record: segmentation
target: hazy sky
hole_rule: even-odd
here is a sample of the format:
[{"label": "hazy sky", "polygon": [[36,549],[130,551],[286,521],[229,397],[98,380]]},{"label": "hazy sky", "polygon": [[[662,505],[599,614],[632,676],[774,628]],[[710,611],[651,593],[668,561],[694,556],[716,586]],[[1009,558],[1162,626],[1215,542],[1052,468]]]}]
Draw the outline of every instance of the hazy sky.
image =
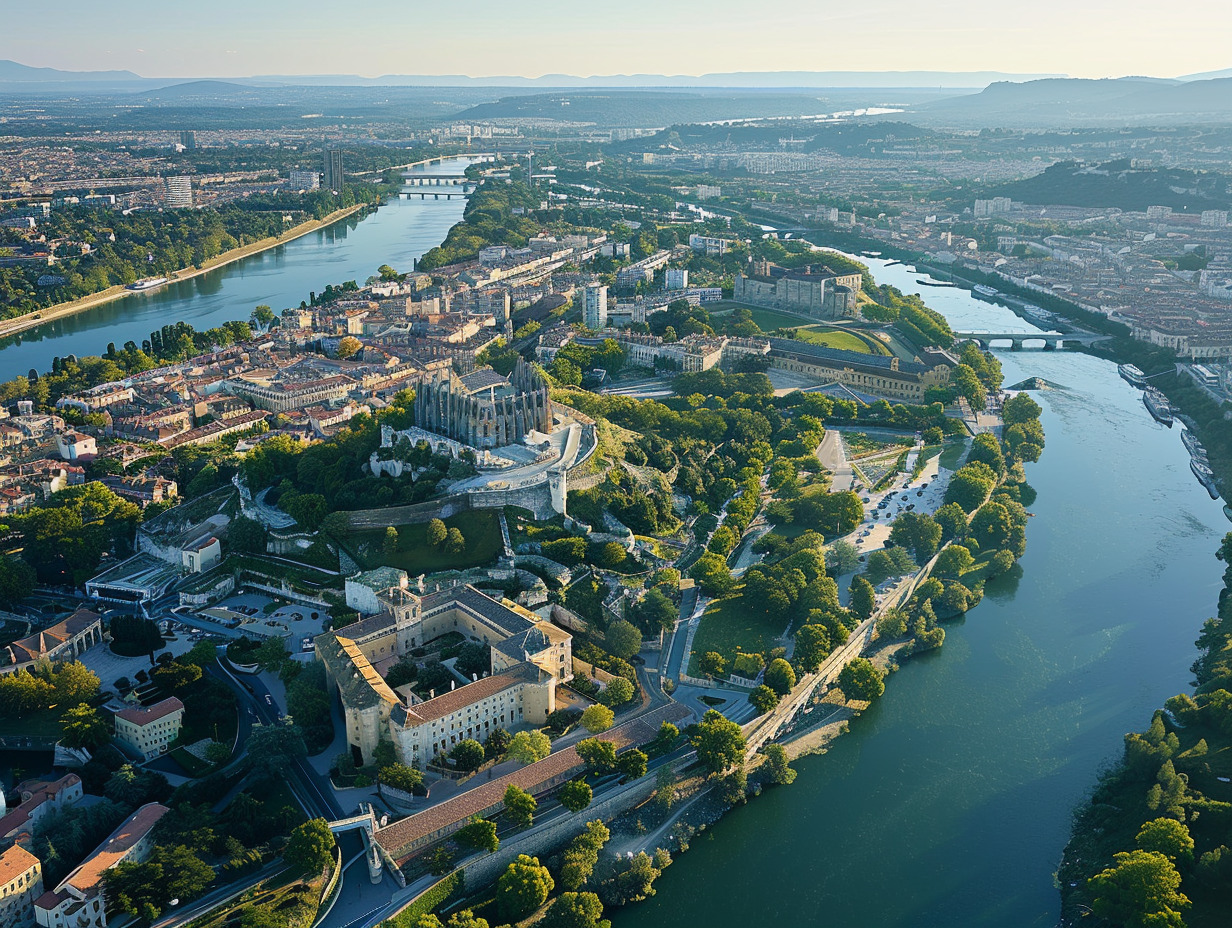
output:
[{"label": "hazy sky", "polygon": [[77,70],[128,69],[150,77],[229,76],[314,73],[519,75],[645,73],[694,74],[719,71],[794,70],[990,70],[1097,77],[1143,74],[1173,76],[1232,67],[1232,4],[1227,0],[1192,0],[1167,7],[1156,0],[1034,0],[1028,3],[1005,0],[627,0],[612,2],[561,0],[439,2],[435,0],[213,0],[189,4],[179,0],[55,0],[53,24],[43,3],[4,2],[0,56],[26,64]]}]

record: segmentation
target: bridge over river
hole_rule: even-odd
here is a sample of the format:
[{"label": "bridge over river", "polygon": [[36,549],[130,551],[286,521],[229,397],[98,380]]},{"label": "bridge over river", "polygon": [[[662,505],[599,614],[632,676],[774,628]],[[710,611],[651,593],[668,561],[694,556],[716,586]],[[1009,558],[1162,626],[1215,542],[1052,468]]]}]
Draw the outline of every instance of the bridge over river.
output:
[{"label": "bridge over river", "polygon": [[988,348],[995,342],[1009,342],[1011,350],[1019,350],[1030,347],[1048,349],[1061,348],[1068,344],[1087,346],[1111,339],[1111,336],[1085,332],[1066,333],[1046,332],[955,332],[955,337],[960,341],[971,341],[983,348]]}]

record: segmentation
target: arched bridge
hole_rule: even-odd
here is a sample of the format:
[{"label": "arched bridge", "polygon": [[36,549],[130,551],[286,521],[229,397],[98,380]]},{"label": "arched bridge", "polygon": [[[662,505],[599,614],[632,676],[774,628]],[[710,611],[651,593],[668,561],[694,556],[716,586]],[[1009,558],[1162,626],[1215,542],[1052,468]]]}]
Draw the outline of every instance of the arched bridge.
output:
[{"label": "arched bridge", "polygon": [[1064,347],[1067,343],[1087,346],[1110,339],[1110,336],[1086,332],[1073,333],[991,332],[955,332],[955,337],[960,341],[971,341],[986,349],[994,342],[1009,342],[1011,350],[1020,350],[1027,347],[1036,347],[1048,350]]}]

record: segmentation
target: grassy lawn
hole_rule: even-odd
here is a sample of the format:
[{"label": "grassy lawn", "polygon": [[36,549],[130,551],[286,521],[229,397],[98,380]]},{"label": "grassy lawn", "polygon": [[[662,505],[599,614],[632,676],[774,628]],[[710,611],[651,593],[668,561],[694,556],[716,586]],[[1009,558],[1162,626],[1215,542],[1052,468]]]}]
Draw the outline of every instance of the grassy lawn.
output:
[{"label": "grassy lawn", "polygon": [[943,451],[943,446],[939,445],[927,445],[922,448],[920,453],[917,457],[912,476],[913,480],[919,477],[923,470],[933,458],[937,457]]},{"label": "grassy lawn", "polygon": [[11,718],[0,718],[0,737],[17,736],[46,737],[56,737],[60,736],[61,726],[60,721],[61,711],[55,710],[46,710],[23,716]]},{"label": "grassy lawn", "polygon": [[383,565],[401,568],[412,576],[435,571],[483,566],[495,560],[502,550],[502,542],[498,516],[494,510],[478,510],[459,514],[444,521],[448,528],[456,527],[461,531],[466,543],[465,551],[458,555],[448,554],[429,545],[427,541],[427,523],[398,526],[399,543],[396,551],[388,554],[383,551],[384,529],[355,534],[352,543],[355,549],[366,546],[366,553],[360,556],[368,569]]},{"label": "grassy lawn", "polygon": [[888,355],[890,351],[875,339],[865,339],[850,331],[825,327],[803,327],[796,330],[797,338],[802,341],[837,349],[869,354]]},{"label": "grassy lawn", "polygon": [[197,757],[181,747],[171,752],[170,756],[189,776],[194,778],[203,776],[214,769],[214,765]]},{"label": "grassy lawn", "polygon": [[939,463],[940,467],[950,470],[956,470],[961,460],[967,449],[967,442],[964,440],[947,444],[943,449],[941,453]]},{"label": "grassy lawn", "polygon": [[730,663],[738,649],[747,653],[768,654],[784,631],[787,623],[780,617],[757,614],[744,609],[743,597],[738,596],[713,602],[703,615],[693,642],[693,652],[690,658],[688,673],[695,676],[705,676],[696,668],[700,655],[714,650],[723,655]]}]

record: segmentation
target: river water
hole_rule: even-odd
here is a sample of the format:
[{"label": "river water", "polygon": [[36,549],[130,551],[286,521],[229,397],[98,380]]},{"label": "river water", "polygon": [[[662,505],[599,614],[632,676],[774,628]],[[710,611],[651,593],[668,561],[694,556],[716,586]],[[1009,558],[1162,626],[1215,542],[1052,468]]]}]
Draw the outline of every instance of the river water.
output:
[{"label": "river water", "polygon": [[[1068,837],[1071,812],[1093,785],[1100,767],[1118,755],[1124,731],[1143,729],[1165,698],[1188,688],[1198,629],[1215,608],[1223,568],[1212,555],[1230,524],[1192,475],[1178,433],[1156,423],[1110,362],[1069,352],[999,351],[1008,385],[1038,375],[1062,388],[1038,393],[1048,444],[1041,462],[1026,469],[1037,492],[1020,574],[989,582],[986,597],[964,620],[949,625],[942,650],[909,660],[887,680],[886,694],[822,755],[801,759],[794,785],[770,790],[704,832],[659,881],[656,897],[616,913],[615,928],[665,928],[691,924],[719,928],[775,923],[851,928],[973,928],[1056,925],[1060,903],[1053,875]],[[960,331],[1038,331],[1006,309],[975,300],[964,290],[920,287],[911,268],[865,258],[876,279],[922,295]]]},{"label": "river water", "polygon": [[[3,340],[0,350],[0,381],[27,373],[30,369],[49,370],[54,356],[103,354],[109,341],[120,347],[128,339],[140,344],[152,330],[177,321],[187,321],[200,331],[233,320],[246,320],[256,305],[266,304],[277,310],[297,305],[313,291],[321,292],[326,285],[353,279],[362,282],[386,262],[400,271],[411,271],[414,261],[443,240],[450,227],[461,219],[466,200],[416,199],[394,199],[363,220],[349,218],[282,245],[186,281],[146,294],[135,294]],[[462,173],[471,161],[458,158],[426,169],[435,174]]]}]

